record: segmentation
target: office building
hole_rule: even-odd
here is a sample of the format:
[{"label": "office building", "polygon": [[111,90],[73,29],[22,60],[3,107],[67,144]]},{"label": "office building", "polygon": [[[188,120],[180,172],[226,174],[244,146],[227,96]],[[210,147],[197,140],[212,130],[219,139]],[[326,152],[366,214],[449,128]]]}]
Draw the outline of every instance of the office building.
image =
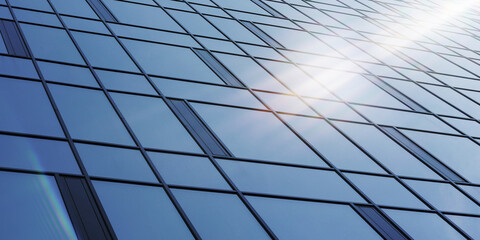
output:
[{"label": "office building", "polygon": [[169,0],[0,0],[0,238],[5,239],[293,239],[480,239],[480,3],[473,0]]}]

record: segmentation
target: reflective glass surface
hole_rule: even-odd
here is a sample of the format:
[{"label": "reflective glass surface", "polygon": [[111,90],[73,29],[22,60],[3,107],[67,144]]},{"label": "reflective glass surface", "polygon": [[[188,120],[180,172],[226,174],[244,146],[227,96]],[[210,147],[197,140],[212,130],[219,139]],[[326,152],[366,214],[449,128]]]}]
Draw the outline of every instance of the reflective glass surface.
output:
[{"label": "reflective glass surface", "polygon": [[180,216],[162,188],[158,187],[96,181],[95,180],[94,185],[104,208],[119,239],[137,239],[139,238],[146,239],[171,238],[176,239],[194,239]]},{"label": "reflective glass surface", "polygon": [[[54,178],[52,176],[7,172],[0,172],[0,191],[4,194],[0,199],[0,210],[2,211],[0,229],[3,238],[12,239],[77,239],[76,235]],[[25,226],[28,226],[28,231],[25,230]]]}]

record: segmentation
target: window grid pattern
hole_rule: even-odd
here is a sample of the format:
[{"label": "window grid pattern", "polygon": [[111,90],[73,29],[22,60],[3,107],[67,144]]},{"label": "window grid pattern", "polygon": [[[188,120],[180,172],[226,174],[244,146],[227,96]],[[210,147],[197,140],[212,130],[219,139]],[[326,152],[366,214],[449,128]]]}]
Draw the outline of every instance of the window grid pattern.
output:
[{"label": "window grid pattern", "polygon": [[[203,234],[175,195],[175,189],[222,193],[236,196],[271,239],[282,239],[249,197],[260,197],[345,205],[357,212],[360,206],[372,207],[408,238],[416,238],[417,233],[389,215],[390,210],[435,214],[463,238],[474,239],[477,233],[465,228],[451,216],[480,219],[479,213],[442,209],[424,193],[409,183],[414,181],[447,185],[478,208],[480,201],[469,188],[480,190],[480,182],[469,178],[466,172],[450,164],[447,160],[459,156],[430,146],[420,138],[409,139],[423,151],[432,155],[454,174],[465,180],[457,181],[444,177],[431,178],[399,174],[360,141],[349,135],[339,123],[343,122],[365,127],[373,127],[414,159],[420,161],[411,150],[392,136],[385,129],[393,129],[409,138],[408,132],[421,133],[430,138],[447,137],[453,141],[467,141],[473,146],[472,153],[480,153],[480,135],[471,129],[480,123],[480,117],[474,113],[480,106],[480,85],[475,85],[480,77],[480,50],[471,45],[478,41],[479,23],[475,16],[480,10],[479,5],[473,5],[453,22],[442,23],[429,35],[410,40],[401,29],[413,29],[412,20],[418,20],[414,10],[430,14],[439,6],[439,2],[426,0],[396,1],[287,1],[256,0],[244,5],[230,5],[224,1],[132,1],[114,0],[98,2],[110,16],[87,17],[82,14],[57,10],[55,1],[45,0],[46,5],[20,4],[16,1],[5,0],[6,5],[0,2],[0,7],[8,10],[6,14],[0,15],[1,20],[14,21],[23,39],[27,39],[22,31],[22,25],[32,25],[64,32],[82,61],[66,62],[35,56],[30,40],[26,40],[29,58],[0,52],[5,61],[24,61],[23,68],[31,64],[38,77],[23,74],[23,70],[9,72],[0,68],[0,77],[41,83],[57,118],[65,137],[43,135],[11,131],[0,126],[0,134],[66,142],[71,149],[81,174],[44,171],[0,166],[2,171],[61,176],[74,176],[84,178],[112,238],[117,237],[92,181],[105,181],[159,187],[163,189],[193,237],[200,240]],[[272,115],[318,158],[319,165],[269,161],[235,156],[217,156],[208,151],[204,153],[145,147],[111,94],[125,94],[167,102],[171,99],[181,99],[194,111],[192,103],[267,113]],[[314,198],[291,195],[244,191],[221,165],[219,161],[235,161],[305,169],[334,173],[360,196],[361,201]],[[73,138],[50,89],[54,84],[100,92],[104,96],[133,141],[133,145]],[[126,41],[133,41],[137,44],[159,44],[177,50],[202,51],[214,56],[239,83],[235,84],[202,81],[154,73],[139,60]],[[87,144],[139,151],[155,178],[155,182],[89,175],[75,144]],[[294,116],[324,121],[377,166],[379,171],[364,171],[340,168],[283,116]],[[187,156],[205,157],[231,189],[171,184],[160,174],[149,152],[171,153]],[[348,173],[393,179],[427,207],[416,208],[377,203],[375,199],[349,178]],[[240,99],[238,105],[193,97],[189,98],[171,96],[154,82],[157,81],[184,82],[210,87],[219,91],[226,88],[250,95],[261,107],[243,106]],[[76,39],[76,33],[107,37],[115,42],[133,68],[111,68],[96,65],[96,57],[86,53]],[[365,91],[377,88],[398,105],[365,100],[352,93],[346,93],[321,80],[330,77],[342,78],[342,72],[360,77],[369,84]],[[265,60],[287,64],[311,79],[329,94],[321,94],[317,97],[307,96],[282,80],[280,75],[266,65]],[[48,79],[39,63],[56,63],[87,70],[94,80],[91,84],[60,82]],[[110,2],[141,7],[164,14],[172,23],[166,27],[142,25],[142,20],[123,17],[121,10],[108,9]],[[275,89],[264,83],[256,85],[242,77],[242,73],[222,61],[218,54],[223,54],[250,62],[276,81]],[[101,70],[142,77],[150,92],[140,91],[131,86],[118,89],[107,87],[97,72]],[[439,128],[425,129],[414,124],[372,117],[370,110],[385,114],[392,111],[401,114],[411,113],[416,118],[434,119]],[[426,101],[409,95],[391,83],[408,83],[409,88],[419,88],[458,113],[457,115],[443,113],[428,106]],[[275,37],[276,31],[301,32],[315,40],[323,49],[310,51],[291,44],[286,37]],[[312,100],[341,104],[363,121],[335,116],[331,117],[311,104]],[[307,109],[300,113],[278,106],[267,100],[265,93],[277,98],[288,97]],[[194,16],[210,27],[204,28],[176,19],[174,12],[180,12]],[[251,34],[251,39],[235,36],[220,24],[220,20],[238,24],[244,35]],[[208,131],[228,149],[215,127],[204,121]],[[423,53],[447,65],[440,67],[422,57]],[[216,76],[204,59],[198,58],[205,65],[200,71]],[[333,68],[331,75],[316,76],[313,70],[329,72]],[[319,58],[324,60],[307,64],[304,59]],[[362,43],[373,44],[377,49],[364,49]],[[436,168],[426,166],[433,174],[443,175]],[[275,43],[270,46],[262,41],[266,37]],[[410,41],[405,46],[390,41]],[[336,62],[339,66],[325,65],[325,61]],[[357,28],[349,21],[365,23]],[[377,50],[391,54],[386,56],[375,54]],[[460,125],[461,121],[470,123],[470,128]],[[335,45],[336,41],[346,43],[344,47]],[[444,66],[452,66],[452,72],[447,72]],[[379,230],[381,237],[390,238]],[[343,51],[348,46],[353,52]],[[355,84],[356,78],[347,84]],[[353,66],[346,70],[342,66]],[[250,27],[243,27],[246,21]],[[198,28],[201,34],[191,28]],[[179,116],[174,119],[180,123]]]}]

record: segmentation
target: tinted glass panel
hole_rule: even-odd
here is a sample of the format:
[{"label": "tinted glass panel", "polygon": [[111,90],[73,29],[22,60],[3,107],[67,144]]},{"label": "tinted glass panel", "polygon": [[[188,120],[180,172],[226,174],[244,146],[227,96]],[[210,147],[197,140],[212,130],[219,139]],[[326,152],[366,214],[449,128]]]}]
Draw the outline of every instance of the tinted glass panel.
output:
[{"label": "tinted glass panel", "polygon": [[443,183],[432,182],[422,181],[406,180],[406,183],[410,186],[428,201],[441,211],[449,211],[469,213],[473,213],[480,214],[480,207],[462,193],[449,184]]},{"label": "tinted glass panel", "polygon": [[363,199],[333,171],[328,171],[300,168],[263,164],[224,160],[219,160],[220,165],[241,191],[263,193],[301,197],[323,199],[334,200],[363,202]]},{"label": "tinted glass panel", "polygon": [[308,141],[321,153],[338,168],[363,171],[380,172],[384,172],[375,162],[362,152],[354,145],[334,128],[325,121],[321,119],[282,115],[282,118],[304,137]]},{"label": "tinted glass panel", "polygon": [[[61,196],[53,176],[37,175],[20,173],[0,172],[0,190],[2,193],[0,200],[0,210],[2,213],[0,217],[2,224],[0,224],[0,232],[2,232],[2,238],[9,239],[77,239],[75,232],[71,223]],[[28,226],[28,230],[24,229]]]},{"label": "tinted glass panel", "polygon": [[397,174],[402,175],[435,178],[439,179],[439,176],[432,171],[425,165],[395,142],[373,126],[334,121],[334,124],[355,141],[385,166]]},{"label": "tinted glass panel", "polygon": [[7,78],[0,78],[0,130],[56,136],[62,137],[64,135],[44,89],[41,83]]},{"label": "tinted glass panel", "polygon": [[202,151],[179,121],[173,114],[162,99],[158,98],[146,97],[114,93],[112,96],[132,129],[144,147],[148,147],[173,150],[182,151],[187,151],[201,153]]},{"label": "tinted glass panel", "polygon": [[340,205],[302,201],[284,200],[270,198],[252,197],[247,197],[248,200],[277,236],[281,239],[292,239],[290,240],[301,239],[312,240],[321,238],[330,239],[382,239],[353,209],[346,205]]},{"label": "tinted glass panel", "polygon": [[99,87],[95,79],[92,74],[88,68],[83,68],[67,65],[44,62],[39,61],[38,64],[44,78],[48,81],[67,83],[95,87]]},{"label": "tinted glass panel", "polygon": [[76,144],[77,149],[85,167],[90,176],[95,176],[111,178],[152,182],[157,182],[156,178],[153,174],[150,168],[140,152],[136,150],[117,148],[85,144]]},{"label": "tinted glass panel", "polygon": [[180,216],[162,188],[158,187],[106,182],[98,181],[94,181],[94,185],[104,208],[115,231],[116,235],[119,239],[194,239]]},{"label": "tinted glass panel", "polygon": [[230,188],[218,171],[207,157],[200,157],[183,155],[154,152],[149,152],[149,155],[158,171],[168,184],[201,187],[226,189],[230,189]]},{"label": "tinted glass panel", "polygon": [[2,156],[0,159],[0,166],[10,168],[15,168],[38,171],[42,171],[79,174],[80,171],[70,148],[67,142],[51,140],[39,139],[4,135],[0,135],[0,151]]},{"label": "tinted glass panel", "polygon": [[354,174],[347,174],[347,177],[362,191],[377,204],[383,205],[398,206],[414,208],[419,208],[426,209],[427,207],[418,199],[410,192],[397,181],[393,178],[373,176],[368,175]]},{"label": "tinted glass panel", "polygon": [[67,33],[63,30],[58,29],[27,24],[21,24],[21,28],[32,51],[34,56],[38,58],[42,58],[51,60],[62,61],[72,63],[80,64],[84,64],[84,62]]},{"label": "tinted glass panel", "polygon": [[221,84],[224,84],[213,71],[209,69],[207,65],[202,62],[190,49],[159,44],[135,41],[131,40],[124,40],[125,44],[145,70],[147,73],[152,74],[198,81]]},{"label": "tinted glass panel", "polygon": [[82,50],[92,65],[98,67],[116,69],[120,70],[135,71],[139,71],[135,65],[130,58],[126,53],[121,47],[115,38],[100,35],[83,33],[77,32],[72,32],[75,38]]},{"label": "tinted glass panel", "polygon": [[126,129],[106,97],[101,91],[91,90],[79,88],[56,85],[49,85],[53,96],[62,116],[72,137],[87,140],[109,142],[122,144],[133,145],[133,141],[129,135]]},{"label": "tinted glass panel", "polygon": [[414,239],[437,240],[443,240],[466,239],[461,235],[436,214],[419,212],[404,211],[398,210],[391,210],[385,209],[384,211]]},{"label": "tinted glass panel", "polygon": [[266,160],[271,161],[284,162],[322,166],[327,166],[319,157],[302,142],[282,123],[270,113],[257,111],[193,103],[195,109],[234,155],[239,157]]},{"label": "tinted glass panel", "polygon": [[232,194],[228,194],[196,191],[180,190],[173,190],[174,194],[199,233],[202,238],[207,239],[270,239],[260,225],[237,196]]},{"label": "tinted glass panel", "polygon": [[404,130],[401,132],[418,144],[445,164],[450,167],[455,171],[465,177],[469,180],[475,182],[480,182],[480,176],[477,171],[480,167],[480,146],[466,138],[443,135]]},{"label": "tinted glass panel", "polygon": [[480,218],[476,217],[459,216],[453,215],[449,215],[448,218],[449,218],[456,224],[460,227],[468,234],[475,239],[480,239],[480,228],[477,226],[480,226]]}]

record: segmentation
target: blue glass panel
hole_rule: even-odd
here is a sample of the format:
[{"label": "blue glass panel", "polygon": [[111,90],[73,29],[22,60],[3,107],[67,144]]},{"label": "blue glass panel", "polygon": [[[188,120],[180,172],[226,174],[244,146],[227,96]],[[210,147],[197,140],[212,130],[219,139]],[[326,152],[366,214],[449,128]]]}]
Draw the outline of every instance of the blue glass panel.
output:
[{"label": "blue glass panel", "polygon": [[0,135],[0,151],[3,155],[0,159],[0,166],[2,167],[15,168],[28,170],[77,174],[81,173],[79,169],[73,154],[67,142],[62,141],[39,139],[5,135]]},{"label": "blue glass panel", "polygon": [[441,178],[420,161],[378,129],[373,126],[367,125],[335,121],[334,124],[342,131],[346,134],[375,158],[385,166],[395,173],[399,175],[413,176],[439,179]]},{"label": "blue glass panel", "polygon": [[468,234],[474,239],[480,239],[480,218],[476,217],[459,216],[453,215],[449,215],[448,218],[449,218],[463,230]]},{"label": "blue glass panel", "polygon": [[209,102],[254,108],[267,109],[247,90],[227,87],[196,83],[183,81],[179,81],[153,77],[152,80],[162,93],[169,97]]},{"label": "blue glass panel", "polygon": [[251,59],[247,57],[238,56],[234,55],[224,54],[215,53],[214,55],[219,59],[221,63],[225,65],[230,71],[244,83],[248,86],[252,88],[257,89],[277,92],[284,93],[289,93],[289,91],[282,85],[271,75],[260,66]]},{"label": "blue glass panel", "polygon": [[69,0],[68,2],[63,0],[51,0],[52,3],[57,11],[64,14],[78,16],[98,19],[97,15],[96,15],[85,0]]},{"label": "blue glass panel", "polygon": [[251,214],[242,202],[236,195],[219,193],[195,191],[183,190],[173,190],[174,194],[189,218],[203,239],[219,239],[217,240],[229,239],[233,240],[238,239],[270,239],[261,226]]},{"label": "blue glass panel", "polygon": [[328,204],[324,203],[302,201],[284,200],[271,198],[251,197],[247,197],[248,200],[273,231],[279,239],[294,240],[300,239],[305,240],[328,239],[343,239],[347,240],[358,239],[358,240],[367,239],[371,240],[376,239],[382,239],[354,210],[347,205]]},{"label": "blue glass panel", "polygon": [[5,75],[9,75],[14,76],[32,78],[38,78],[38,75],[31,60],[6,56],[0,56],[0,62],[3,64],[0,64],[0,72]]},{"label": "blue glass panel", "polygon": [[140,75],[131,74],[109,71],[97,70],[95,71],[102,82],[107,89],[114,90],[151,94],[156,95],[155,91],[144,76]]},{"label": "blue glass panel", "polygon": [[197,35],[209,36],[216,38],[226,38],[209,23],[198,14],[190,13],[187,12],[170,10],[169,13],[184,27],[191,33]]},{"label": "blue glass panel", "polygon": [[20,173],[0,172],[0,191],[3,195],[0,199],[0,210],[2,213],[0,216],[0,230],[3,239],[50,239],[52,240],[77,239],[56,183],[52,176],[38,175]]},{"label": "blue glass panel", "polygon": [[99,21],[83,19],[74,17],[63,16],[61,17],[65,24],[69,29],[88,31],[93,32],[106,34],[110,34],[110,33],[103,23]]},{"label": "blue glass panel", "polygon": [[48,135],[62,137],[64,136],[63,132],[57,119],[43,87],[41,83],[7,78],[0,78],[0,129],[10,131],[35,134]]},{"label": "blue glass panel", "polygon": [[52,10],[47,0],[37,0],[33,1],[15,0],[9,0],[9,3],[13,6],[31,9],[34,9],[39,10],[52,12]]},{"label": "blue glass panel", "polygon": [[20,9],[13,9],[14,14],[16,17],[18,21],[35,23],[52,26],[61,27],[62,27],[61,22],[60,22],[55,14],[51,14],[33,11]]},{"label": "blue glass panel", "polygon": [[204,63],[188,48],[177,47],[160,44],[128,40],[123,40],[123,41],[132,54],[143,67],[147,73],[152,74],[170,77],[220,84],[224,84],[212,70]]},{"label": "blue glass panel", "polygon": [[94,181],[94,186],[111,223],[115,231],[116,236],[120,239],[194,239],[180,216],[164,191],[163,188],[157,187],[117,183],[97,181]]},{"label": "blue glass panel", "polygon": [[[8,54],[8,52],[4,41],[2,36],[1,35],[0,33],[0,53]],[[4,9],[0,7],[0,12],[1,10],[2,9]],[[1,14],[0,16],[1,18]]]},{"label": "blue glass panel", "polygon": [[281,116],[289,124],[317,149],[320,152],[338,168],[362,171],[366,171],[384,173],[384,171],[372,160],[324,120],[311,118],[285,115]]},{"label": "blue glass panel", "polygon": [[38,65],[42,73],[45,80],[57,82],[68,83],[87,86],[95,87],[99,87],[98,84],[88,68],[84,68],[67,65],[45,62],[39,61]]},{"label": "blue glass panel", "polygon": [[326,164],[280,121],[273,114],[266,112],[227,107],[216,106],[204,104],[193,103],[192,105],[195,109],[232,153],[237,157],[256,159],[278,162],[282,162],[320,166],[326,166]]},{"label": "blue glass panel", "polygon": [[108,101],[106,97],[101,91],[91,90],[80,88],[57,85],[49,85],[56,103],[72,137],[80,139],[98,141],[109,142],[121,144],[133,145],[134,143],[123,124]]},{"label": "blue glass panel", "polygon": [[109,0],[104,0],[105,5],[120,22],[129,24],[138,25],[146,27],[162,29],[175,31],[180,32],[184,32],[161,8],[157,7],[147,6],[138,4],[134,4],[121,1]]},{"label": "blue glass panel", "polygon": [[85,144],[79,144],[75,144],[81,159],[89,175],[94,176],[131,180],[151,182],[158,182],[150,168],[140,152],[136,150],[117,148]]},{"label": "blue glass panel", "polygon": [[92,65],[98,67],[107,68],[130,71],[138,72],[138,69],[130,58],[115,39],[116,38],[99,35],[77,32],[72,32],[75,38],[83,52]]},{"label": "blue glass panel", "polygon": [[261,40],[239,23],[234,20],[230,19],[221,18],[213,17],[208,16],[207,18],[214,24],[224,33],[234,41],[238,41],[256,44],[262,45],[266,44]]},{"label": "blue glass panel", "polygon": [[150,157],[160,174],[165,180],[167,184],[192,186],[197,187],[217,188],[224,189],[231,189],[209,159],[205,157],[200,157],[183,155],[154,152],[148,152]]},{"label": "blue glass panel", "polygon": [[27,24],[20,24],[21,28],[30,47],[32,51],[34,56],[45,59],[80,64],[84,64],[84,62],[71,40],[65,31],[58,29]]},{"label": "blue glass panel", "polygon": [[346,201],[365,202],[350,186],[333,171],[329,171],[301,168],[274,165],[224,160],[218,160],[222,168],[241,191],[283,195],[299,197]]},{"label": "blue glass panel", "polygon": [[480,183],[480,174],[478,174],[478,169],[480,169],[480,146],[466,138],[430,133],[402,130],[403,133],[428,152],[458,173],[462,175],[472,182]]},{"label": "blue glass panel", "polygon": [[112,93],[112,95],[119,108],[141,143],[145,147],[183,151],[187,151],[199,153],[204,153],[170,110],[161,98],[145,97],[123,94]]},{"label": "blue glass panel", "polygon": [[425,181],[405,180],[406,183],[410,186],[435,207],[442,211],[460,212],[467,213],[471,213],[480,214],[480,207],[466,196],[451,185],[446,183],[430,182]]},{"label": "blue glass panel", "polygon": [[419,208],[426,209],[427,207],[409,191],[393,178],[375,176],[358,174],[347,174],[347,177],[363,192],[373,201],[377,204],[382,205],[397,206],[415,208]]},{"label": "blue glass panel", "polygon": [[437,215],[432,213],[417,212],[409,211],[393,210],[385,209],[384,211],[401,227],[414,239],[431,240],[445,240],[466,239],[463,237],[446,222]]}]

